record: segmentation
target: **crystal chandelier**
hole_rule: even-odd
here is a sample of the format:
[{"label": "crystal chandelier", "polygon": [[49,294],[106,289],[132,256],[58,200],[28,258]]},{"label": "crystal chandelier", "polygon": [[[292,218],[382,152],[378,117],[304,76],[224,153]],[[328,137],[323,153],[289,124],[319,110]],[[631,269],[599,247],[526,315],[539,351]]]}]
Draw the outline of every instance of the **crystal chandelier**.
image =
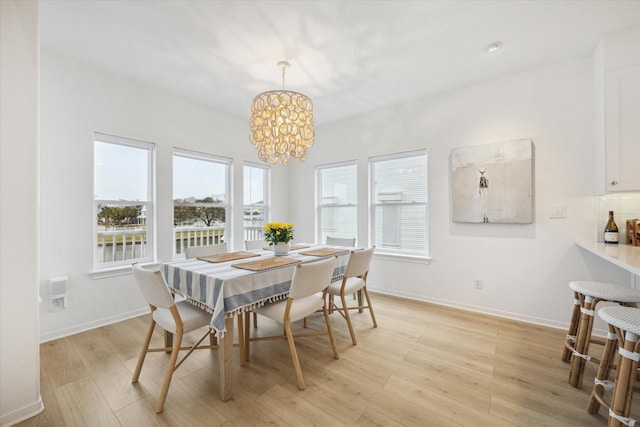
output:
[{"label": "crystal chandelier", "polygon": [[257,148],[259,159],[272,164],[279,163],[287,165],[291,156],[302,162],[307,158],[307,150],[314,144],[314,129],[313,106],[311,99],[301,93],[284,90],[285,72],[290,65],[287,61],[280,61],[277,65],[282,68],[282,90],[270,91],[259,94],[254,98],[251,108],[252,112],[250,120],[250,142]]}]

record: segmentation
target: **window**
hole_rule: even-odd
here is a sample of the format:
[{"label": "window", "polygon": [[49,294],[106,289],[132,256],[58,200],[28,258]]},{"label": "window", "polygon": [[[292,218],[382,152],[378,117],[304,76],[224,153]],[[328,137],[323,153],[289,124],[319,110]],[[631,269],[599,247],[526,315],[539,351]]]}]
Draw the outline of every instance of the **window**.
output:
[{"label": "window", "polygon": [[173,164],[174,233],[175,237],[174,256],[183,255],[187,246],[203,246],[231,241],[229,202],[230,198],[230,171],[231,159],[223,158],[174,148]]},{"label": "window", "polygon": [[427,158],[426,150],[370,158],[371,196],[371,243],[376,246],[376,252],[385,253],[428,257],[427,225],[428,221]]},{"label": "window", "polygon": [[155,249],[153,241],[154,233],[153,196],[154,144],[100,133],[94,133],[94,216],[95,220],[94,245],[94,270],[101,270],[109,268],[130,265],[132,261],[150,261],[154,259]]},{"label": "window", "polygon": [[258,240],[263,239],[263,228],[269,217],[269,177],[270,167],[246,162],[244,166],[243,187],[243,214],[244,240]]},{"label": "window", "polygon": [[327,236],[346,238],[357,237],[357,166],[355,161],[325,165],[316,167],[317,199],[317,213],[318,235],[320,242],[325,242]]}]

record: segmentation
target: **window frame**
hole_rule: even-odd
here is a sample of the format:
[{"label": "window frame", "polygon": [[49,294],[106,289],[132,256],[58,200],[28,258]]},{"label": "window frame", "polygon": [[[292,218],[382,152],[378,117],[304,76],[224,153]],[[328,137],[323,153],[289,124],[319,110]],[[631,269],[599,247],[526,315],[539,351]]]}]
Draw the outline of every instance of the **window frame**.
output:
[{"label": "window frame", "polygon": [[[323,217],[322,212],[323,208],[355,208],[356,212],[356,225],[355,236],[347,236],[350,237],[355,237],[357,243],[358,239],[359,224],[358,221],[358,199],[359,195],[358,178],[358,164],[357,160],[344,161],[328,163],[315,166],[315,229],[316,239],[320,244],[324,243],[322,226],[323,224]],[[340,168],[350,166],[354,166],[356,170],[355,175],[356,203],[322,203],[322,198],[323,190],[322,186],[321,173],[327,170]]]},{"label": "window frame", "polygon": [[[258,205],[254,204],[250,204],[248,205],[244,203],[244,186],[245,168],[263,169],[263,202],[262,206],[264,213],[264,222],[263,226],[270,221],[271,217],[271,166],[266,164],[261,164],[244,160],[243,165],[243,222],[242,226],[243,230],[243,240],[260,240],[258,239],[250,239],[245,228],[244,219],[244,211]],[[261,239],[263,233],[259,233]]]},{"label": "window frame", "polygon": [[[92,180],[93,204],[92,208],[93,220],[93,250],[92,273],[98,274],[130,267],[132,262],[147,263],[152,263],[157,261],[156,216],[156,187],[155,183],[156,153],[156,144],[151,142],[113,135],[95,131],[93,137],[93,175]],[[122,146],[139,149],[146,150],[147,186],[147,194],[148,200],[143,201],[135,200],[122,200],[98,199],[95,194],[96,178],[96,168],[95,148],[97,142]],[[107,263],[98,263],[98,206],[103,204],[124,206],[139,205],[146,207],[147,215],[145,221],[146,239],[145,256]]]},{"label": "window frame", "polygon": [[[369,242],[376,247],[376,255],[381,255],[393,257],[412,258],[419,260],[430,260],[429,247],[429,177],[428,150],[425,148],[401,152],[399,152],[376,156],[372,156],[368,158],[369,212]],[[375,212],[377,207],[386,207],[395,206],[399,207],[408,206],[420,206],[424,206],[425,220],[425,248],[424,252],[398,249],[396,250],[388,247],[384,247],[376,241],[376,216]],[[375,164],[379,162],[407,158],[418,157],[423,155],[425,159],[425,201],[393,201],[394,196],[393,192],[387,193],[390,199],[387,203],[377,202],[375,191],[376,187],[374,180],[375,174]],[[401,229],[399,224],[398,233],[400,234]],[[398,215],[398,222],[400,219],[400,215]]]},{"label": "window frame", "polygon": [[[194,160],[205,161],[225,165],[225,200],[222,202],[225,210],[225,231],[223,240],[230,249],[233,241],[233,210],[231,201],[233,200],[232,188],[233,166],[233,159],[226,157],[216,155],[177,147],[173,147],[172,154],[172,165],[176,156]],[[172,166],[172,200],[171,204],[172,220],[173,225],[171,230],[172,234],[171,243],[172,241],[172,259],[182,259],[185,257],[184,253],[177,253],[175,241],[175,196],[173,193],[173,180],[175,176],[175,171]]]}]

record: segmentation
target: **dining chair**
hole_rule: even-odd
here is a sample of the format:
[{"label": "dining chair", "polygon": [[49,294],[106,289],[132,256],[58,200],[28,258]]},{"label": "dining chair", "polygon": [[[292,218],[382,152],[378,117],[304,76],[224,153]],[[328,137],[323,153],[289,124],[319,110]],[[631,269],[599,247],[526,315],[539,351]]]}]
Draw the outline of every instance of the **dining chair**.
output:
[{"label": "dining chair", "polygon": [[[164,278],[159,270],[151,270],[142,268],[138,263],[133,263],[132,268],[135,279],[145,299],[149,305],[151,316],[149,328],[132,378],[132,383],[137,383],[147,352],[171,352],[170,358],[155,413],[162,413],[173,374],[177,369],[195,349],[207,349],[218,348],[214,343],[214,334],[209,327],[204,335],[191,347],[181,347],[183,335],[209,325],[211,318],[211,314],[185,301],[175,302],[172,294]],[[173,334],[174,338],[172,347],[148,348],[156,325]],[[190,350],[179,361],[178,356],[180,350]],[[211,337],[209,345],[200,345],[207,336]]]},{"label": "dining chair", "polygon": [[[377,327],[377,323],[369,295],[367,290],[366,283],[371,261],[375,247],[364,250],[352,251],[342,280],[330,284],[327,290],[330,297],[340,297],[342,306],[340,307],[336,305],[333,298],[329,299],[332,311],[337,310],[345,319],[348,325],[353,344],[356,346],[357,342],[348,310],[357,310],[361,311],[365,308],[369,308],[374,327]],[[362,291],[366,297],[367,305],[363,305],[360,300],[356,306],[348,306],[346,300],[345,296],[357,292]]]},{"label": "dining chair", "polygon": [[[328,335],[335,359],[339,358],[338,352],[326,305],[326,290],[330,282],[333,273],[336,257],[332,257],[318,261],[296,265],[290,287],[288,298],[282,301],[267,304],[261,307],[256,307],[251,310],[283,324],[285,335],[251,338],[249,332],[245,333],[246,345],[246,356],[248,361],[250,341],[255,341],[275,339],[286,339],[288,344],[296,375],[299,389],[304,391],[305,385],[293,337]],[[296,334],[292,333],[291,324],[304,318],[319,309],[323,310],[326,326],[326,331],[318,331]],[[245,312],[245,322],[248,322],[249,312]]]},{"label": "dining chair", "polygon": [[227,243],[221,243],[219,244],[210,245],[202,246],[189,246],[185,248],[185,253],[186,259],[190,259],[212,255],[228,252]]},{"label": "dining chair", "polygon": [[[338,246],[355,247],[355,244],[356,238],[342,238],[327,236],[326,240],[326,244],[329,245]],[[353,293],[353,299],[357,299],[357,293]]]},{"label": "dining chair", "polygon": [[269,245],[266,241],[262,239],[257,239],[259,240],[245,240],[244,242],[245,250],[249,251],[251,250],[255,250],[262,249]]},{"label": "dining chair", "polygon": [[335,237],[327,236],[326,240],[326,244],[329,245],[340,246],[355,247],[355,244],[356,238],[339,238]]}]

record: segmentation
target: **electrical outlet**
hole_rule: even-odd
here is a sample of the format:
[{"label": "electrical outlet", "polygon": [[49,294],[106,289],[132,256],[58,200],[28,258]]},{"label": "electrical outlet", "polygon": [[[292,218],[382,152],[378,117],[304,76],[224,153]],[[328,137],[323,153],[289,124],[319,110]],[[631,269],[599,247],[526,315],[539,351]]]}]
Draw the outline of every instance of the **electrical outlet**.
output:
[{"label": "electrical outlet", "polygon": [[483,285],[482,280],[480,279],[475,279],[475,289],[482,289]]}]

